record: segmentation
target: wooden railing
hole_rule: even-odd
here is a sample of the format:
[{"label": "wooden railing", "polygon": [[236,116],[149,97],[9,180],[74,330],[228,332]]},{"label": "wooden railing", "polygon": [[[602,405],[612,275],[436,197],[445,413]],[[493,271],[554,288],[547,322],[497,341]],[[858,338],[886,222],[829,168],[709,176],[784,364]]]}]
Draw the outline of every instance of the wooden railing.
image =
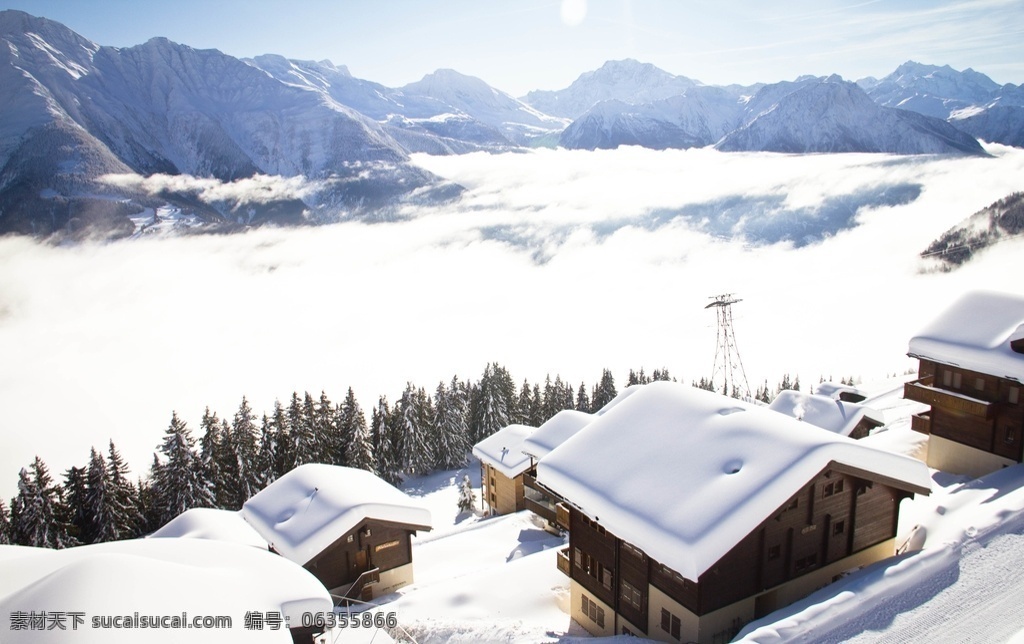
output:
[{"label": "wooden railing", "polygon": [[946,409],[954,410],[985,419],[992,419],[994,405],[989,402],[969,397],[955,392],[951,392],[931,386],[932,377],[917,381],[906,383],[904,387],[904,398],[910,400]]},{"label": "wooden railing", "polygon": [[570,530],[570,513],[568,507],[563,503],[558,503],[556,506],[556,524],[560,527],[566,530]]},{"label": "wooden railing", "polygon": [[911,429],[918,432],[926,435],[931,433],[931,419],[930,415],[926,413],[914,414],[911,418]]},{"label": "wooden railing", "polygon": [[557,564],[558,570],[568,576],[571,576],[569,553],[569,548],[567,547],[557,552]]},{"label": "wooden railing", "polygon": [[379,583],[380,579],[380,568],[373,568],[362,573],[346,592],[342,598],[341,603],[345,603],[348,600],[360,599],[363,589],[374,584]]}]

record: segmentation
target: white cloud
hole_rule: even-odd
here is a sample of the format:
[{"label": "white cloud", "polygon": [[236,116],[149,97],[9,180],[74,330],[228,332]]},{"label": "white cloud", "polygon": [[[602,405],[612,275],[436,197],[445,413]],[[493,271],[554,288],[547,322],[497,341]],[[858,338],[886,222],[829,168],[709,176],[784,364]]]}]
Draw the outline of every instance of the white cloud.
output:
[{"label": "white cloud", "polygon": [[[542,381],[548,372],[590,387],[608,366],[621,384],[630,367],[662,368],[685,380],[710,375],[715,343],[714,315],[703,309],[709,296],[731,291],[744,300],[734,308],[737,342],[753,388],[766,379],[774,386],[785,371],[815,383],[820,375],[876,377],[915,365],[905,355],[908,337],[958,292],[982,286],[1019,292],[1022,242],[1005,242],[957,273],[918,275],[917,253],[946,228],[1019,187],[1024,151],[998,147],[992,159],[901,158],[878,155],[796,156],[626,149],[596,152],[538,151],[525,154],[416,157],[418,163],[469,188],[460,204],[408,212],[412,219],[403,223],[357,224],[54,248],[20,238],[0,239],[0,436],[0,496],[11,496],[18,470],[40,454],[57,474],[114,438],[137,474],[144,472],[174,409],[195,429],[206,405],[230,418],[244,393],[258,412],[296,391],[325,392],[339,400],[350,385],[368,409],[382,393],[394,401],[408,380],[430,389],[453,375],[476,380],[489,360],[503,363],[517,380]],[[773,197],[792,208],[812,208],[830,196],[854,194],[880,184],[921,184],[920,195],[909,204],[860,209],[858,226],[794,251],[788,244],[756,246],[695,233],[682,218],[650,222],[649,214],[723,199]],[[505,240],[493,230],[513,231],[515,244]],[[185,184],[200,192],[225,186]]]},{"label": "white cloud", "polygon": [[322,182],[309,180],[302,176],[286,177],[271,175],[256,175],[227,182],[215,178],[186,175],[155,174],[145,177],[134,174],[111,174],[100,177],[101,181],[118,188],[141,191],[153,197],[169,192],[192,194],[206,203],[228,202],[242,204],[264,204],[274,201],[293,199],[305,200],[323,188]]}]

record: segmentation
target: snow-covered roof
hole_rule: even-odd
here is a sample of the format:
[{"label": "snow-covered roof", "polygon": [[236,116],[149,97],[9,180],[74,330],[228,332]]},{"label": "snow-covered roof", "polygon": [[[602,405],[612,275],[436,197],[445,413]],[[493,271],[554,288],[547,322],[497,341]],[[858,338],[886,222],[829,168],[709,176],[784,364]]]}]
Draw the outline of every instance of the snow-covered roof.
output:
[{"label": "snow-covered roof", "polygon": [[780,392],[767,408],[823,429],[848,437],[865,416],[879,425],[884,424],[884,419],[880,412],[860,404],[842,401],[825,395],[812,394],[791,390],[785,390]]},{"label": "snow-covered roof", "polygon": [[846,385],[832,382],[822,382],[814,387],[814,393],[818,395],[825,396],[838,400],[846,393],[862,400],[866,398],[867,394],[863,391],[850,385]]},{"label": "snow-covered roof", "polygon": [[374,519],[407,525],[417,529],[431,530],[432,522],[430,511],[401,491],[369,472],[359,469],[321,464],[305,464],[292,470],[249,499],[242,507],[241,514],[276,551],[296,563],[305,564],[365,519]]},{"label": "snow-covered roof", "polygon": [[[138,642],[144,633],[145,642],[180,642],[184,632],[171,628],[126,629],[92,628],[90,619],[97,616],[180,616],[184,611],[190,617],[221,615],[232,617],[231,629],[188,629],[189,642],[292,642],[290,632],[283,626],[278,630],[247,630],[242,622],[247,611],[278,612],[294,626],[301,626],[303,613],[329,611],[333,605],[330,595],[310,571],[270,552],[236,544],[200,539],[139,539],[54,550],[0,545],[0,627],[5,643]],[[68,615],[65,630],[11,630],[12,614],[21,611],[58,613],[82,612],[86,621],[74,631]]]},{"label": "snow-covered roof", "polygon": [[596,417],[591,414],[571,409],[567,409],[559,412],[545,422],[522,442],[522,452],[527,455],[539,460],[576,433]]},{"label": "snow-covered roof", "polygon": [[267,549],[268,541],[262,536],[236,511],[207,508],[193,508],[184,512],[151,534],[150,538],[176,538],[181,537],[219,540]]},{"label": "snow-covered roof", "polygon": [[522,452],[523,442],[538,428],[517,424],[513,424],[505,427],[474,445],[472,452],[475,457],[490,465],[509,478],[513,478],[525,472],[530,466],[530,458]]},{"label": "snow-covered roof", "polygon": [[775,411],[676,383],[657,382],[645,385],[538,462],[538,480],[615,534],[694,581],[821,471],[835,464],[877,475],[878,479],[909,491],[927,493],[930,489],[929,471],[921,461],[864,446],[851,439],[810,427]]},{"label": "snow-covered roof", "polygon": [[1024,333],[1024,296],[976,290],[961,297],[910,340],[908,355],[974,371],[1024,382],[1024,354],[1014,352],[1010,345],[1017,335]]}]

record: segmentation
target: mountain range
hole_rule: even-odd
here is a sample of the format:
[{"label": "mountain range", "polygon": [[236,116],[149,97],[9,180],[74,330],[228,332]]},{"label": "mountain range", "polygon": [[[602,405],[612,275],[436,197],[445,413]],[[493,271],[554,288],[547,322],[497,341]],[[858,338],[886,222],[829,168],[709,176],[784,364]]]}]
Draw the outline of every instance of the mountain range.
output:
[{"label": "mountain range", "polygon": [[444,68],[397,89],[353,77],[346,68],[327,61],[301,61],[270,54],[243,60],[212,50],[198,50],[160,37],[127,49],[99,46],[57,22],[12,10],[0,12],[0,232],[61,238],[89,236],[118,237],[136,234],[169,213],[185,213],[204,230],[229,230],[264,224],[293,225],[357,218],[400,218],[403,205],[439,203],[458,198],[462,189],[412,164],[412,153],[459,154],[476,151],[510,151],[536,145],[588,149],[636,145],[657,149],[714,146],[723,151],[826,152],[883,152],[899,154],[986,154],[977,139],[1024,146],[1024,86],[998,85],[981,73],[907,62],[887,77],[849,82],[835,76],[748,86],[712,86],[632,60],[610,61],[559,91],[534,91],[518,99],[475,78]]}]

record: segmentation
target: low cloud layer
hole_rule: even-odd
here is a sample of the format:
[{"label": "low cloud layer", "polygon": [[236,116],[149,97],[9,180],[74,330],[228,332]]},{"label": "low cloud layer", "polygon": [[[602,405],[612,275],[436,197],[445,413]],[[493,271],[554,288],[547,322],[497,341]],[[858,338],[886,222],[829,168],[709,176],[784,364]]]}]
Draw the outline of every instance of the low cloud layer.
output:
[{"label": "low cloud layer", "polygon": [[[1019,292],[1023,242],[1003,242],[952,274],[920,274],[917,253],[949,226],[1018,188],[1024,172],[1024,151],[994,147],[992,159],[899,158],[881,155],[794,156],[627,149],[593,152],[539,151],[523,154],[416,157],[416,163],[468,189],[455,206],[406,210],[402,222],[259,230],[239,235],[156,239],[56,248],[21,238],[0,238],[0,437],[0,497],[13,495],[18,470],[40,454],[57,474],[88,459],[89,447],[114,439],[138,475],[146,471],[173,409],[195,429],[206,405],[230,418],[244,394],[258,412],[294,391],[326,392],[338,400],[351,385],[367,409],[381,393],[395,400],[408,380],[431,389],[443,378],[477,379],[488,361],[502,362],[517,380],[542,381],[547,373],[590,386],[610,367],[620,387],[630,368],[664,368],[685,381],[710,375],[715,347],[715,316],[703,308],[712,296],[729,291],[744,300],[734,307],[735,334],[751,386],[776,383],[785,371],[810,384],[821,376],[877,378],[916,366],[906,355],[907,339],[957,294],[976,287]],[[716,237],[714,213],[706,204],[730,203],[741,220],[744,204],[771,204],[759,217],[769,223],[773,213],[797,213],[813,223],[830,220],[836,199],[851,199],[839,225],[811,241],[754,242]],[[216,191],[225,187],[192,180],[188,189]]]},{"label": "low cloud layer", "polygon": [[227,182],[218,179],[181,175],[154,174],[147,177],[134,174],[109,174],[99,178],[102,182],[121,189],[141,192],[154,197],[174,193],[192,195],[206,203],[264,204],[291,199],[306,200],[324,187],[320,182],[311,181],[302,176],[286,177],[271,175],[256,175]]}]

